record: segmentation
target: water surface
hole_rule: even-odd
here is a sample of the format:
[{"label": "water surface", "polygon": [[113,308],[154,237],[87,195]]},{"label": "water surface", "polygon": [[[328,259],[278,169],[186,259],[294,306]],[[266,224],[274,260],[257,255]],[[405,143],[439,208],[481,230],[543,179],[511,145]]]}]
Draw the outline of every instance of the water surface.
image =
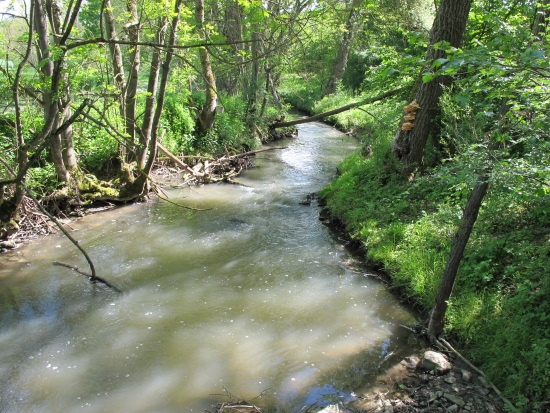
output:
[{"label": "water surface", "polygon": [[278,143],[289,148],[258,154],[256,167],[238,178],[240,185],[226,184],[168,189],[171,200],[186,206],[209,209],[200,213],[158,200],[89,216],[72,225],[74,235],[92,256],[99,274],[124,291],[122,295],[89,283],[85,277],[51,263],[57,260],[87,269],[85,261],[68,241],[60,236],[50,236],[20,250],[13,256],[20,262],[5,266],[0,275],[0,412],[200,412],[218,401],[226,401],[225,392],[275,411],[296,412],[307,404],[327,405],[340,397],[348,401],[353,391],[373,379],[387,356],[403,347],[408,331],[400,326],[412,322],[412,317],[383,286],[363,271],[347,266],[350,257],[338,239],[319,220],[317,207],[299,205],[308,194],[322,188],[335,174],[337,164],[357,146],[354,140],[327,126],[317,123],[301,125],[299,138]]}]

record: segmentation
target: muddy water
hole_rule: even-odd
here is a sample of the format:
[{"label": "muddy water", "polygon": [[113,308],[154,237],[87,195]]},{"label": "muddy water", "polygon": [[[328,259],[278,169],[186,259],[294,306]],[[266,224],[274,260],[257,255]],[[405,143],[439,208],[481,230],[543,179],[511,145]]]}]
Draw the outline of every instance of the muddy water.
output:
[{"label": "muddy water", "polygon": [[296,412],[308,404],[326,405],[339,399],[349,400],[354,390],[372,381],[389,355],[405,350],[408,331],[400,326],[414,320],[376,280],[347,264],[350,258],[342,245],[318,219],[318,208],[299,204],[307,194],[321,188],[334,175],[337,163],[357,145],[352,139],[321,123],[301,126],[299,139],[283,142],[289,149],[260,153],[255,168],[238,178],[241,185],[214,185],[197,188],[175,188],[167,191],[174,202],[209,210],[202,212],[187,210],[159,200],[87,217],[72,225],[74,234],[93,257],[99,273],[125,292],[121,295],[87,282],[86,278],[62,267],[52,265],[52,261],[66,262],[86,269],[86,263],[65,239],[54,235],[16,252],[0,273],[0,412],[200,412],[217,402],[226,401],[225,391],[273,411]]}]

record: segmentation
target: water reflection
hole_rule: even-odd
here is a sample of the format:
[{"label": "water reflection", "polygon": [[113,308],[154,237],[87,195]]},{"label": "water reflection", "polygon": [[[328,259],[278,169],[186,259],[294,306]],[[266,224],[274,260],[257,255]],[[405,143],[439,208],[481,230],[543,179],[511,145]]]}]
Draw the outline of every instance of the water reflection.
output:
[{"label": "water reflection", "polygon": [[324,403],[335,397],[349,397],[352,390],[376,375],[378,367],[389,353],[403,346],[406,331],[398,326],[413,319],[380,284],[341,263],[348,257],[344,249],[318,221],[318,209],[298,204],[309,193],[320,189],[331,177],[339,160],[355,146],[353,140],[325,125],[311,124],[302,126],[299,140],[288,141],[288,150],[262,153],[256,167],[238,179],[244,185],[222,185],[169,190],[172,200],[209,211],[195,212],[157,201],[86,217],[75,226],[76,234],[96,262],[98,273],[126,292],[122,296],[90,283],[82,276],[51,264],[52,260],[68,262],[85,269],[85,262],[63,237],[51,237],[18,252],[19,264],[12,264],[0,283],[0,374],[11,379],[0,390],[0,410],[14,412],[44,411],[139,412],[201,411],[219,399],[211,394],[222,393],[224,388],[243,399],[252,398],[269,388],[269,395],[257,402],[284,411],[297,411],[305,404]]}]

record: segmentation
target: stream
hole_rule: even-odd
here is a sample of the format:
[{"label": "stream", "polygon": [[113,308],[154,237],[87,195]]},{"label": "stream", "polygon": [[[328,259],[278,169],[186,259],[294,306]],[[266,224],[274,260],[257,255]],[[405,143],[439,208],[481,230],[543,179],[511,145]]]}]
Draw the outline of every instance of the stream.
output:
[{"label": "stream", "polygon": [[395,299],[378,280],[356,264],[337,237],[318,220],[319,208],[300,204],[310,192],[318,191],[334,177],[338,163],[358,146],[355,140],[322,123],[300,124],[298,138],[275,143],[288,149],[263,152],[257,155],[254,167],[237,178],[239,185],[224,184],[167,189],[171,201],[191,207],[209,209],[201,212],[182,208],[158,199],[84,217],[71,225],[73,234],[93,258],[98,273],[123,291],[120,295],[66,268],[52,265],[55,260],[89,270],[84,259],[68,240],[55,234],[0,257],[0,282],[0,412],[202,412],[218,402],[246,400],[269,411],[298,412],[305,406],[325,406],[354,398],[353,391],[373,385],[383,363],[407,351],[408,330],[402,326],[414,324],[414,316]]}]

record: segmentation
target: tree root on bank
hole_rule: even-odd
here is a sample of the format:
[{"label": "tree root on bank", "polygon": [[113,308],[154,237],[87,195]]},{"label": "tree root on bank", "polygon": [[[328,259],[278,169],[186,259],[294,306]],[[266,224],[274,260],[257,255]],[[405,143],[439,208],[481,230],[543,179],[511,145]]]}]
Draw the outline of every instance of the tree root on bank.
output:
[{"label": "tree root on bank", "polygon": [[484,372],[479,369],[475,366],[452,346],[452,345],[442,338],[433,340],[435,344],[441,348],[446,350],[454,354],[464,363],[487,382],[487,383],[503,402],[510,407],[512,412],[515,408],[514,405],[505,397],[503,395],[500,391],[487,377]]}]

